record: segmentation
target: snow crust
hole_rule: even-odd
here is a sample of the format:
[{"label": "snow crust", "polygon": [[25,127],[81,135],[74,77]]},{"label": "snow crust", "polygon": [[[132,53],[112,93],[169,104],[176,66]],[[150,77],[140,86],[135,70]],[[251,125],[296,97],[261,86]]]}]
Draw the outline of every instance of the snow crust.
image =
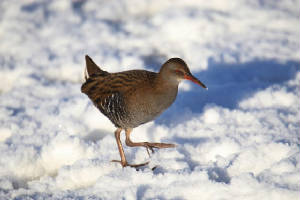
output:
[{"label": "snow crust", "polygon": [[[5,0],[0,3],[0,199],[191,199],[296,200],[300,196],[299,155],[299,121],[300,53],[299,0],[271,1],[252,0],[202,1],[118,0],[114,1],[68,0],[33,0],[27,1]],[[150,162],[149,167],[142,168],[138,171],[132,168],[123,168],[117,163],[109,162],[120,157],[113,133],[116,128],[91,103],[79,90],[83,79],[85,53],[89,55],[104,69],[111,72],[133,69],[145,69],[157,71],[162,63],[172,57],[181,57],[186,61],[194,75],[209,87],[208,91],[187,82],[182,82],[176,102],[156,120],[134,129],[131,140],[176,143],[176,148],[157,151],[149,158],[145,149],[123,147],[130,163]]]}]

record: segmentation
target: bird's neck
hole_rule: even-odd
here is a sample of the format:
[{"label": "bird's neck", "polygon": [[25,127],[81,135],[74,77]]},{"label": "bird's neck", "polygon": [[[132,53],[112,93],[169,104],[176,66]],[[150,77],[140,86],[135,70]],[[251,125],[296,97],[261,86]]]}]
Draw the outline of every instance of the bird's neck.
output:
[{"label": "bird's neck", "polygon": [[155,84],[158,90],[159,89],[165,90],[170,89],[176,90],[178,89],[179,81],[173,76],[169,74],[164,71],[160,71],[157,75],[156,77]]},{"label": "bird's neck", "polygon": [[176,81],[169,79],[168,80],[166,76],[160,76],[160,74],[157,75],[155,82],[155,92],[157,96],[157,99],[160,99],[156,102],[160,102],[161,105],[157,105],[164,108],[165,109],[171,105],[174,101],[176,98],[178,91],[178,84],[179,84],[177,80]]}]

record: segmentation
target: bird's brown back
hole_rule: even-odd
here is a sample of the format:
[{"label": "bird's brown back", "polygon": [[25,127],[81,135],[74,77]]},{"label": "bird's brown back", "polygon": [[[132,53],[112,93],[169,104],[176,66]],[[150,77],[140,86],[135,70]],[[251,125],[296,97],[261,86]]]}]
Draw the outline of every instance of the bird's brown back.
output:
[{"label": "bird's brown back", "polygon": [[87,95],[98,109],[112,121],[115,126],[124,128],[127,127],[131,127],[135,126],[132,121],[132,114],[128,108],[128,104],[135,102],[129,102],[130,98],[129,98],[137,89],[141,90],[141,87],[153,87],[154,81],[157,73],[147,71],[143,70],[135,70],[127,71],[116,73],[109,73],[101,70],[96,73],[89,76],[86,81],[81,87],[81,91]]}]

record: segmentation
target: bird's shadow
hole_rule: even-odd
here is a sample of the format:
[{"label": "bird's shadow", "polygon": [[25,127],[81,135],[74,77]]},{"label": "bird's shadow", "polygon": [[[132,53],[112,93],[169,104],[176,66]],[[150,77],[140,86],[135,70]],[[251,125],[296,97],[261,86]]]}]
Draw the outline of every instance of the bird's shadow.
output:
[{"label": "bird's shadow", "polygon": [[256,92],[277,84],[279,85],[294,78],[296,74],[300,69],[300,62],[289,61],[282,63],[272,60],[262,61],[258,61],[236,64],[216,63],[210,60],[207,70],[194,74],[208,87],[208,91],[196,85],[192,84],[192,88],[188,91],[180,91],[174,104],[159,117],[156,119],[156,123],[168,125],[180,123],[194,114],[201,113],[206,105],[211,104],[231,109],[235,109],[238,105],[239,102],[250,97]]},{"label": "bird's shadow", "polygon": [[101,140],[108,135],[112,135],[112,132],[107,131],[102,129],[96,129],[94,130],[93,130],[83,137],[84,140],[87,141],[96,142],[100,140]]}]

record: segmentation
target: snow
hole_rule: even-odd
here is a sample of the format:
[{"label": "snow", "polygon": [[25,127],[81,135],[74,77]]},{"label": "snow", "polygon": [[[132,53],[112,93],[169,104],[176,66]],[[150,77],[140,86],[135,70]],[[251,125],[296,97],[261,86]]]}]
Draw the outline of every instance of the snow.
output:
[{"label": "snow", "polygon": [[[57,1],[31,0],[27,1],[5,0],[0,3],[0,199],[210,199],[250,199],[295,200],[300,196],[299,127],[300,47],[299,0],[271,1],[253,0],[211,1],[179,1],[139,0],[93,1],[89,0]],[[100,113],[80,90],[83,79],[85,53],[91,56],[95,62],[107,71],[114,72],[131,69],[145,69],[158,71],[161,64],[169,58],[177,56],[184,59],[192,71],[210,90],[206,90],[192,83],[183,82],[175,103],[157,119],[135,129],[132,134],[132,141],[147,141],[176,143],[176,148],[158,150],[149,158],[145,149],[124,147],[127,158],[132,164],[150,161],[149,166],[137,170],[109,161],[120,158],[113,133],[115,129],[108,119]],[[121,138],[124,144],[124,132]]]}]

